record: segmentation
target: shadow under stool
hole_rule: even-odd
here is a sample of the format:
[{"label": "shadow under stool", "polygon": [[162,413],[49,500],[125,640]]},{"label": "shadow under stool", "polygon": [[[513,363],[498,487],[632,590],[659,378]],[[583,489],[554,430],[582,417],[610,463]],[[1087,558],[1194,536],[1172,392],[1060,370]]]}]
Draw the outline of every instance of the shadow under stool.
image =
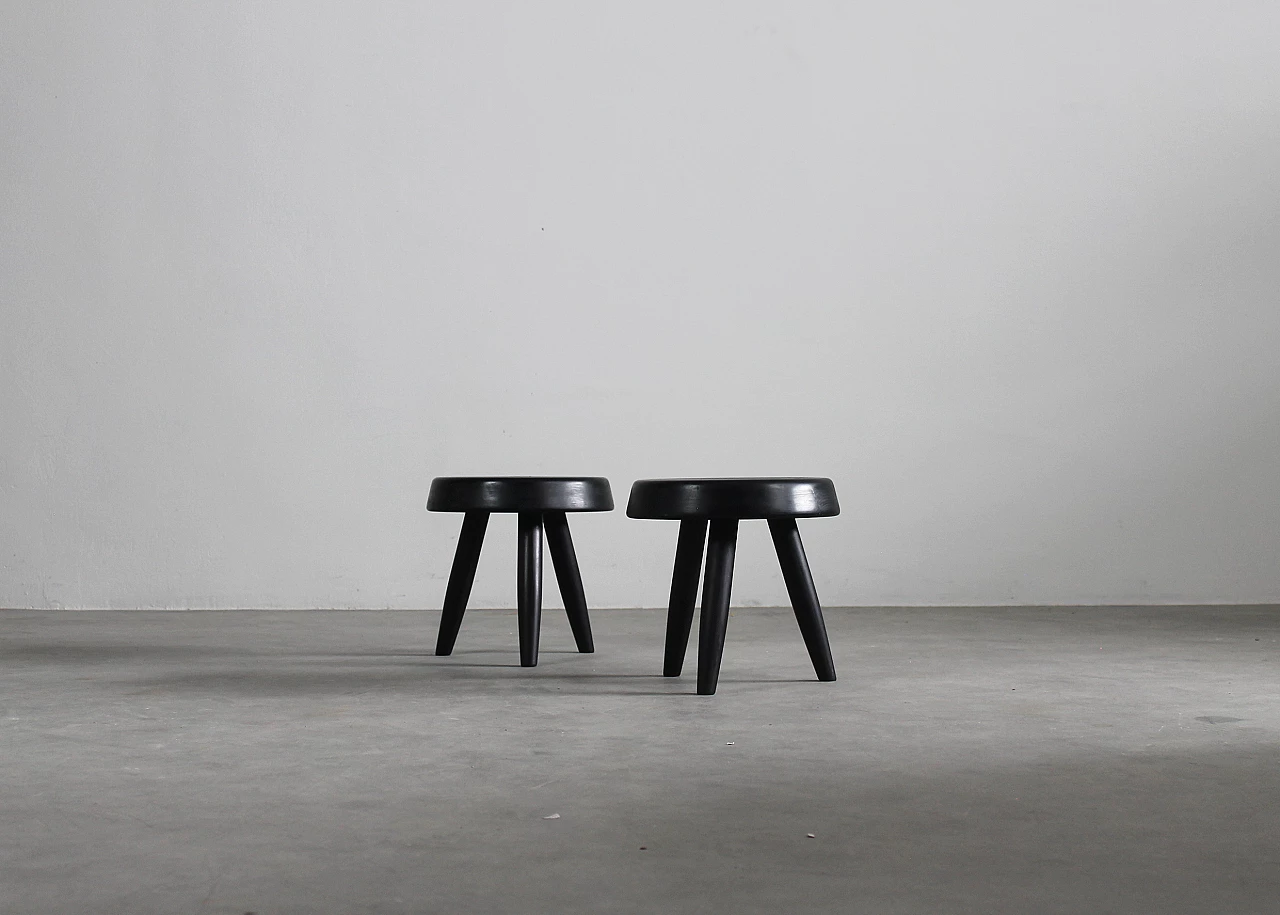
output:
[{"label": "shadow under stool", "polygon": [[566,513],[611,511],[614,505],[608,480],[601,477],[440,477],[433,480],[427,503],[427,511],[465,513],[447,587],[435,654],[445,656],[452,653],[472,587],[483,540],[491,512],[518,514],[517,605],[521,666],[530,667],[537,665],[542,596],[542,562],[544,534],[578,651],[589,654],[594,648],[584,590],[567,520]]},{"label": "shadow under stool", "polygon": [[823,478],[743,478],[739,479],[681,479],[636,481],[632,487],[626,514],[631,518],[677,520],[681,522],[673,573],[667,622],[663,674],[678,677],[682,668],[693,617],[705,543],[706,563],[699,637],[697,693],[704,696],[716,693],[726,631],[739,520],[766,519],[796,618],[819,681],[835,681],[836,675],[821,609],[796,522],[800,517],[828,517],[840,514],[833,481]]}]

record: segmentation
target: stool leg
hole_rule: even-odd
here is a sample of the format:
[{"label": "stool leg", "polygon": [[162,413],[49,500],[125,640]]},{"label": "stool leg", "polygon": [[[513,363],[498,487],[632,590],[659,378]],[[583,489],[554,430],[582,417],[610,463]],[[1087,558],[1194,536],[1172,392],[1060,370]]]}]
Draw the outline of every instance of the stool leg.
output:
[{"label": "stool leg", "polygon": [[579,652],[592,653],[594,648],[586,600],[576,556],[565,512],[561,511],[550,511],[542,513],[546,540],[572,632]]},{"label": "stool leg", "polygon": [[679,676],[682,669],[695,608],[708,522],[704,519],[683,519],[681,523],[675,559],[667,620],[663,675],[669,677]]},{"label": "stool leg", "polygon": [[796,522],[794,518],[769,519],[770,529],[782,572],[800,629],[819,681],[836,681],[836,674],[821,609]]},{"label": "stool leg", "polygon": [[483,511],[469,511],[465,514],[447,586],[436,648],[436,655],[447,656],[452,653],[472,587],[490,513]]},{"label": "stool leg", "polygon": [[517,606],[521,667],[533,667],[537,664],[542,592],[543,519],[540,511],[525,512],[518,513]]},{"label": "stool leg", "polygon": [[721,663],[728,617],[738,523],[737,519],[718,519],[711,519],[707,550],[706,566],[699,638],[699,658],[697,691],[698,695],[713,695],[716,691]]}]

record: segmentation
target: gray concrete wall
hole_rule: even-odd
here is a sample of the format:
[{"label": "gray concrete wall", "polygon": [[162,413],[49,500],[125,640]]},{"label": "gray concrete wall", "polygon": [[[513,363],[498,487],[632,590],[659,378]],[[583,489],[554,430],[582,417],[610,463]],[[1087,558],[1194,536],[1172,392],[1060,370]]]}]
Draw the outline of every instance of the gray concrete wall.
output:
[{"label": "gray concrete wall", "polygon": [[[1275,355],[1280,336],[1280,4],[1256,2],[680,3],[255,3],[4,3],[0,21],[0,607],[438,607],[457,520],[421,511],[432,475],[483,472],[609,474],[619,486],[647,475],[822,474],[837,479],[847,514],[805,527],[821,593],[829,604],[1280,601],[1280,387]],[[614,516],[585,519],[577,527],[589,597],[598,605],[662,605],[675,529]],[[744,526],[734,602],[776,604],[786,599],[763,532]],[[514,530],[495,523],[475,591],[479,606],[512,602]]]}]

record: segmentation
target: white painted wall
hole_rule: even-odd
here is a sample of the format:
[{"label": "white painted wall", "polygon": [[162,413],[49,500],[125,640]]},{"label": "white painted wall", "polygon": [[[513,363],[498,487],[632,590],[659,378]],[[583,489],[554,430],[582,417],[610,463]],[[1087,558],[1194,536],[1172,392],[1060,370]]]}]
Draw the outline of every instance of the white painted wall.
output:
[{"label": "white painted wall", "polygon": [[[1280,601],[1280,4],[1272,2],[644,2],[42,2],[8,0],[0,19],[0,607],[438,607],[460,519],[422,511],[431,476],[481,472],[606,474],[623,502],[632,478],[668,475],[819,474],[836,479],[846,514],[802,525],[826,604]],[[619,512],[575,524],[589,597],[595,605],[664,605],[676,525],[628,520]],[[763,525],[743,525],[734,603],[785,602]],[[514,520],[493,523],[474,602],[509,607],[514,595]]]}]

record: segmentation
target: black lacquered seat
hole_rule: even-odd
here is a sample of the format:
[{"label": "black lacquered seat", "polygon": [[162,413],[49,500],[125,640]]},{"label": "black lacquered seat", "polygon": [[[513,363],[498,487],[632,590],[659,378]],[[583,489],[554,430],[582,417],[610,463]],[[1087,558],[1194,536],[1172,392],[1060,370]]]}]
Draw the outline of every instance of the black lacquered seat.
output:
[{"label": "black lacquered seat", "polygon": [[716,691],[727,625],[738,524],[743,519],[767,519],[793,609],[819,680],[835,681],[836,675],[820,606],[796,522],[799,517],[827,517],[840,514],[833,481],[825,478],[737,478],[707,479],[641,480],[633,484],[627,510],[629,518],[681,520],[672,580],[664,660],[664,676],[678,676],[682,668],[694,612],[705,545],[706,565],[699,639],[698,694],[711,695]]},{"label": "black lacquered seat", "polygon": [[641,480],[633,484],[627,510],[628,517],[651,519],[722,518],[755,519],[835,516],[839,514],[839,506],[833,482],[824,478],[729,478],[725,479]]},{"label": "black lacquered seat", "polygon": [[594,650],[584,590],[565,513],[611,511],[614,505],[608,480],[601,477],[439,477],[432,482],[427,504],[428,511],[452,511],[465,513],[447,588],[436,649],[438,655],[451,655],[470,594],[490,513],[498,512],[518,514],[517,604],[521,665],[529,667],[537,665],[542,593],[542,555],[545,536],[576,645],[581,653]]},{"label": "black lacquered seat", "polygon": [[613,510],[614,504],[608,479],[600,477],[565,478],[559,477],[441,477],[433,480],[427,503],[428,511],[471,511],[508,512],[531,511],[591,512]]}]

